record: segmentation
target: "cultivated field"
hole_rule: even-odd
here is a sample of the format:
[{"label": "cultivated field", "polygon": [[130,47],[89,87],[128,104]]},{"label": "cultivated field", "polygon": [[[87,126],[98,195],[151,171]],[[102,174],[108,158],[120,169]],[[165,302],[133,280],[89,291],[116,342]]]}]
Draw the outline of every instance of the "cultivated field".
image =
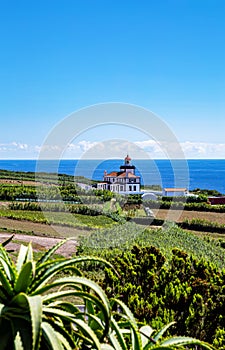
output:
[{"label": "cultivated field", "polygon": [[182,222],[186,219],[190,219],[190,220],[194,218],[214,222],[225,225],[225,213],[208,212],[190,211],[180,211],[176,210],[158,209],[160,210],[153,209],[154,214],[155,214],[157,219],[162,219],[164,220],[169,218],[172,222],[174,217],[175,219],[179,217],[178,222]]}]

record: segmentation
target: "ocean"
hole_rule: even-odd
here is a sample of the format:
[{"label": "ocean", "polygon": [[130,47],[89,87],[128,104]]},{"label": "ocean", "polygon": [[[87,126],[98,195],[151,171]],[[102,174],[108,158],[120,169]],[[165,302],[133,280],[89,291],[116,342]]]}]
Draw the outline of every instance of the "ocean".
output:
[{"label": "ocean", "polygon": [[[141,182],[145,185],[160,185],[163,187],[187,187],[190,191],[197,188],[204,189],[213,189],[225,194],[225,160],[208,160],[177,160],[172,162],[168,160],[133,160],[132,164],[136,166],[136,174],[141,176]],[[110,172],[113,171],[119,171],[119,167],[123,164],[123,160],[113,159],[108,160],[61,160],[59,164],[55,161],[51,160],[39,161],[37,165],[35,160],[0,160],[0,169],[15,171],[34,172],[37,170],[47,172],[55,172],[65,174],[85,177],[96,180],[102,180],[104,171]]]}]

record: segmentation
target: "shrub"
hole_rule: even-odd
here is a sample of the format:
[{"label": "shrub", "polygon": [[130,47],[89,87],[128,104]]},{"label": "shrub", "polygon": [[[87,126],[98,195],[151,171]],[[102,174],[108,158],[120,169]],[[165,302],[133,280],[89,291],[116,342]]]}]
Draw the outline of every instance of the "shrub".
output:
[{"label": "shrub", "polygon": [[158,328],[174,320],[178,323],[173,327],[173,332],[184,334],[199,338],[205,341],[216,341],[218,329],[225,329],[224,304],[224,292],[225,272],[218,271],[213,265],[202,260],[198,260],[189,256],[184,252],[174,249],[172,258],[169,264],[164,263],[165,259],[161,252],[157,249],[153,247],[142,247],[134,246],[131,252],[126,251],[118,255],[111,260],[119,274],[119,278],[107,267],[103,287],[106,291],[109,298],[114,297],[120,298],[126,303],[133,313],[136,318],[141,322],[151,323],[154,327]]}]

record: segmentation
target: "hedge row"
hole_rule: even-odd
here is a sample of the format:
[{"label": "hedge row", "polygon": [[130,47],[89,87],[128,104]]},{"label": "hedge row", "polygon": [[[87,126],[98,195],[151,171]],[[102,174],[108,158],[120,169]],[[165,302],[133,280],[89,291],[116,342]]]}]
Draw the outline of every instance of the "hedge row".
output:
[{"label": "hedge row", "polygon": [[225,205],[213,205],[213,206],[207,203],[201,202],[203,203],[189,203],[169,201],[158,200],[160,201],[148,200],[150,201],[145,201],[144,205],[152,209],[164,209],[179,210],[196,211],[213,212],[224,213],[225,211]]}]

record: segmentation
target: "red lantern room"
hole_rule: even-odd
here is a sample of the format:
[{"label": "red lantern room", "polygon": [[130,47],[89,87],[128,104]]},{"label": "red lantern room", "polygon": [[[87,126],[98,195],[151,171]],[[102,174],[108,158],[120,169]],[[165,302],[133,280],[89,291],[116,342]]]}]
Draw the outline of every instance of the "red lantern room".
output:
[{"label": "red lantern room", "polygon": [[130,158],[128,154],[127,155],[125,158],[125,165],[130,165],[131,158]]}]

